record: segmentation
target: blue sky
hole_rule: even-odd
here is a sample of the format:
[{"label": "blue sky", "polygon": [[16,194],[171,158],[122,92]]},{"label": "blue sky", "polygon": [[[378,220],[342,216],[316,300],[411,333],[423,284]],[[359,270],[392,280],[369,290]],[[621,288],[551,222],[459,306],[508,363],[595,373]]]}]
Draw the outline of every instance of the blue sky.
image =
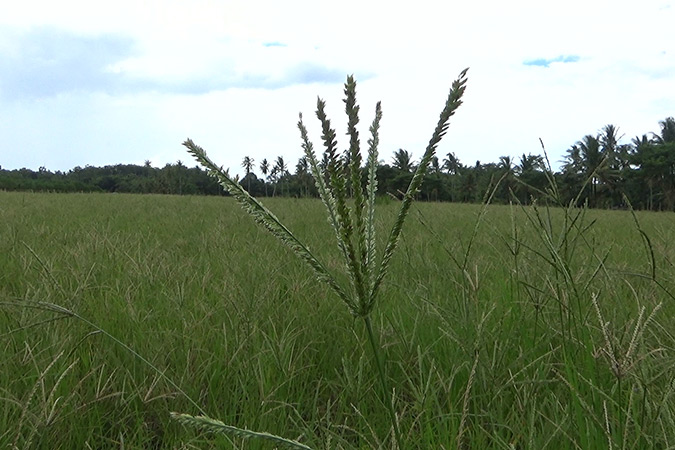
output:
[{"label": "blue sky", "polygon": [[548,59],[544,58],[540,58],[529,60],[524,61],[523,64],[529,66],[550,67],[551,64],[556,63],[577,63],[581,58],[577,55],[561,55],[554,58],[550,58]]},{"label": "blue sky", "polygon": [[439,149],[440,156],[453,151],[462,163],[496,162],[500,156],[540,153],[539,138],[543,140],[555,165],[575,141],[609,123],[617,125],[627,142],[636,135],[658,130],[658,121],[675,114],[675,41],[672,37],[675,9],[672,0],[539,2],[530,0],[447,3],[423,0],[410,4],[347,0],[342,2],[205,0],[139,2],[124,0],[108,4],[68,0],[60,2],[25,1],[2,7],[0,27],[0,166],[11,169],[23,167],[67,170],[76,166],[145,162],[158,166],[179,160],[193,166],[181,143],[188,136],[204,147],[212,158],[237,173],[244,155],[259,161],[282,156],[293,164],[302,154],[296,124],[299,111],[303,112],[313,140],[319,146],[319,126],[313,119],[317,95],[325,99],[341,145],[346,145],[341,85],[349,73],[356,76],[364,137],[377,100],[383,100],[380,156],[388,162],[396,149],[405,148],[418,159],[427,143],[453,79],[466,67],[470,67],[467,95]]}]

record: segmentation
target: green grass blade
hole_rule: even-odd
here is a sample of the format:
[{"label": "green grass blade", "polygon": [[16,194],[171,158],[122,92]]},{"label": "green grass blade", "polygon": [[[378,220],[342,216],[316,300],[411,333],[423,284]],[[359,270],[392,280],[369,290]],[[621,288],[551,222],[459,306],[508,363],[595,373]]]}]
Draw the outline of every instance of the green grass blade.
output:
[{"label": "green grass blade", "polygon": [[328,284],[342,300],[348,303],[349,298],[330,273],[314,256],[305,245],[296,238],[278,219],[274,214],[252,196],[238,183],[232,179],[229,175],[210,160],[203,149],[188,138],[183,144],[202,166],[207,170],[209,174],[215,177],[220,183],[254,219],[258,223],[264,226],[267,230],[288,247],[311,267],[318,279]]},{"label": "green grass blade", "polygon": [[281,447],[298,449],[311,450],[311,448],[301,443],[264,432],[257,432],[228,425],[220,421],[204,416],[193,416],[186,414],[172,412],[171,417],[175,420],[184,425],[188,425],[196,427],[209,432],[224,434],[240,438],[249,439],[253,438],[269,441]]}]

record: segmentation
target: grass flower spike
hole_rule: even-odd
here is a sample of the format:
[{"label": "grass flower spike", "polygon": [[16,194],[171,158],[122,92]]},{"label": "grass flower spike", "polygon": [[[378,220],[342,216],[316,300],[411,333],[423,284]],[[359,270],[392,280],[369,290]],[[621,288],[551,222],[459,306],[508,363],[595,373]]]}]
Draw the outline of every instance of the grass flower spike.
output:
[{"label": "grass flower spike", "polygon": [[[438,145],[448,128],[450,118],[461,104],[467,81],[465,69],[453,83],[433,134],[403,198],[397,218],[390,231],[381,260],[377,258],[375,225],[375,204],[377,189],[377,171],[380,122],[382,118],[381,103],[376,103],[375,116],[369,129],[368,150],[365,169],[363,169],[358,126],[360,109],[356,101],[356,82],[353,76],[349,76],[344,86],[345,110],[348,120],[347,132],[349,143],[347,150],[339,155],[335,131],[325,113],[325,102],[318,98],[316,115],[321,124],[325,167],[320,167],[313,143],[308,139],[308,133],[301,113],[298,123],[303,149],[319,195],[327,210],[328,220],[335,234],[337,246],[342,257],[349,284],[343,287],[338,280],[286,226],[269,210],[250,194],[224,170],[210,160],[205,151],[189,139],[183,143],[195,158],[236,200],[254,219],[308,264],[320,281],[327,284],[355,317],[363,318],[380,378],[384,405],[388,407],[397,448],[403,447],[402,437],[399,431],[391,394],[388,388],[381,356],[382,350],[375,336],[370,316],[375,306],[378,293],[398,244],[401,232],[412,202],[419,190]],[[364,189],[361,170],[365,170],[367,182]],[[217,429],[227,433],[231,429],[225,426]]]}]

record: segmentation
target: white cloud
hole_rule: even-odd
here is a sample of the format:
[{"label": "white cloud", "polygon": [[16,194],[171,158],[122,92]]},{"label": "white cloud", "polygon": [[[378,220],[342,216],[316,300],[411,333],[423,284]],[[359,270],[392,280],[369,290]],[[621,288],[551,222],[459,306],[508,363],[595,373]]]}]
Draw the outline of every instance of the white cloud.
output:
[{"label": "white cloud", "polygon": [[[188,136],[207,149],[218,162],[237,170],[243,157],[296,160],[301,152],[295,123],[298,111],[303,111],[318,146],[319,141],[313,114],[317,94],[325,97],[341,141],[345,141],[341,82],[349,72],[356,74],[364,137],[376,100],[383,100],[382,157],[387,160],[396,148],[406,148],[419,158],[430,136],[452,80],[465,66],[471,66],[465,103],[458,112],[438,153],[455,152],[464,163],[496,161],[499,156],[539,152],[539,136],[544,140],[555,162],[573,142],[611,122],[618,125],[627,138],[658,129],[658,121],[675,114],[675,42],[670,35],[675,11],[668,0],[542,2],[531,0],[446,3],[424,0],[409,4],[355,0],[339,2],[209,0],[99,3],[67,0],[58,3],[42,1],[14,2],[0,18],[0,86],[12,86],[0,106],[0,163],[3,167],[40,166],[64,170],[77,165],[151,161],[157,165],[189,158],[179,143]],[[537,59],[548,63],[548,68],[524,64]],[[31,43],[33,54],[19,43]]]}]

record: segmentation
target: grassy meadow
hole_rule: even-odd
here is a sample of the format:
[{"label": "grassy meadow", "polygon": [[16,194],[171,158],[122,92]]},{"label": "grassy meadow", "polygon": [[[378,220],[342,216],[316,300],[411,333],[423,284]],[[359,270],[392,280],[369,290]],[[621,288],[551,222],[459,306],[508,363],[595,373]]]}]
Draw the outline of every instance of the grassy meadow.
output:
[{"label": "grassy meadow", "polygon": [[[208,415],[233,426],[280,435],[317,449],[393,448],[392,427],[379,393],[377,370],[368,349],[365,328],[298,258],[252,221],[231,198],[108,194],[41,194],[0,192],[0,447],[49,449],[102,448],[194,449],[199,448],[273,448],[270,444],[200,432],[170,419],[170,411]],[[406,449],[470,449],[675,449],[675,213],[553,209],[516,206],[414,203],[373,315],[374,331],[384,349],[386,372]],[[335,273],[343,264],[320,200],[270,199],[263,201]],[[385,198],[378,205],[377,228],[384,237],[396,216],[398,204]]]}]

